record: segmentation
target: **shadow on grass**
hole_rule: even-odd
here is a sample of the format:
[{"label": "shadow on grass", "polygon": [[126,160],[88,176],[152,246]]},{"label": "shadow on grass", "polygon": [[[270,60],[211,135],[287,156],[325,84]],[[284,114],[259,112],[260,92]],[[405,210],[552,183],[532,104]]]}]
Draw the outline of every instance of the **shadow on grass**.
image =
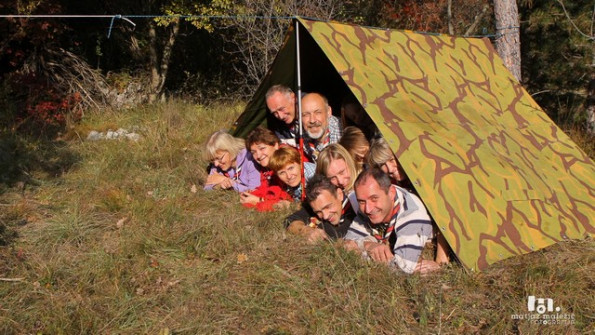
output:
[{"label": "shadow on grass", "polygon": [[20,184],[22,188],[28,184],[35,185],[39,183],[33,177],[36,173],[40,173],[49,178],[55,178],[60,176],[71,169],[80,159],[79,155],[69,150],[65,142],[46,139],[34,138],[23,135],[0,131],[0,194],[4,193],[7,188]]},{"label": "shadow on grass", "polygon": [[[45,178],[56,178],[68,171],[80,160],[79,156],[68,149],[66,143],[47,139],[34,138],[24,135],[4,131],[0,131],[0,196],[11,188],[18,187],[23,191],[28,186],[40,186],[34,176],[41,175]],[[22,218],[13,218],[7,213],[1,213],[0,218],[0,246],[8,245],[18,236],[14,226],[22,224]]]},{"label": "shadow on grass", "polygon": [[14,239],[18,237],[18,235],[16,231],[10,226],[2,222],[0,222],[0,246],[6,246],[10,244]]}]

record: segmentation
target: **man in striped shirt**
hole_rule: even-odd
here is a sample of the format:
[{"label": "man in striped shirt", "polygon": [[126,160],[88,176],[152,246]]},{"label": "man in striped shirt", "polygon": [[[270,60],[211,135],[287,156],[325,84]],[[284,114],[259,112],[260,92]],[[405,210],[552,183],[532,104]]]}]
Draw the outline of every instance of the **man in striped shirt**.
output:
[{"label": "man in striped shirt", "polygon": [[423,273],[439,269],[438,263],[430,260],[421,260],[421,254],[425,245],[432,237],[432,226],[431,221],[423,204],[419,198],[398,186],[391,184],[390,179],[384,172],[377,168],[372,168],[361,173],[356,180],[354,187],[360,211],[357,218],[353,221],[344,239],[354,241],[363,255],[375,261],[388,264],[392,267],[398,268],[407,273],[419,272]]}]

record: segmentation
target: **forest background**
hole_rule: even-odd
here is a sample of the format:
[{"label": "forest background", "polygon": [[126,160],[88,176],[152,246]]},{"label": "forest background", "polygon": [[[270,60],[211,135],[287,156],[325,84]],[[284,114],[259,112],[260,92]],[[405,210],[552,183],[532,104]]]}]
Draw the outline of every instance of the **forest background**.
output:
[{"label": "forest background", "polygon": [[[284,1],[257,0],[249,1],[227,0],[195,1],[104,1],[100,3],[82,3],[78,1],[22,1],[0,4],[0,14],[124,15],[129,21],[116,17],[94,18],[1,18],[0,25],[2,40],[0,47],[0,121],[4,129],[39,132],[49,130],[58,131],[69,122],[77,122],[86,108],[131,107],[142,103],[177,97],[196,103],[207,104],[217,101],[245,100],[251,96],[279,49],[291,15],[295,15],[362,25],[468,36],[487,36],[493,41],[499,37],[494,18],[492,2],[485,0],[460,1],[454,0],[427,1],[417,0],[395,1],[328,0]],[[593,33],[594,9],[590,1],[524,0],[518,3],[521,37],[522,83],[555,122],[566,128],[585,128],[595,100],[595,50]]]},{"label": "forest background", "polygon": [[[202,156],[202,143],[209,133],[230,126],[252,94],[280,47],[291,15],[380,27],[498,38],[491,0],[389,1],[384,0],[126,1],[21,0],[0,3],[0,15],[18,14],[109,15],[103,18],[0,18],[0,306],[0,333],[270,333],[586,333],[594,331],[595,299],[595,245],[592,240],[565,242],[529,255],[499,262],[483,273],[469,274],[454,263],[433,277],[399,276],[378,265],[364,263],[353,255],[327,244],[311,246],[289,239],[280,228],[280,218],[289,213],[257,213],[243,209],[231,193],[202,192],[206,162]],[[592,1],[519,0],[522,84],[547,113],[591,158],[595,157],[595,140],[589,120],[595,101],[594,7]],[[574,324],[545,327],[511,317],[527,311],[527,296],[550,298],[576,318]],[[88,132],[121,128],[140,133],[141,141],[86,141]]]}]

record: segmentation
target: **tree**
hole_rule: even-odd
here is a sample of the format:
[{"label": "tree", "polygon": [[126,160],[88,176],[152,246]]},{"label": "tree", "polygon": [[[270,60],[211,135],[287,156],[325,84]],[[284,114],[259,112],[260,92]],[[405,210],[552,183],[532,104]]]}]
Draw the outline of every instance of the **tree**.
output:
[{"label": "tree", "polygon": [[[83,107],[96,106],[104,101],[106,86],[102,76],[92,69],[85,60],[69,50],[77,41],[71,38],[72,29],[62,21],[53,19],[9,18],[0,22],[0,31],[4,37],[0,45],[0,73],[2,80],[2,95],[0,101],[7,106],[0,106],[2,111],[2,123],[13,131],[27,129],[40,134],[46,130],[51,133],[63,126],[69,121],[80,118]],[[59,13],[63,10],[60,4],[47,1],[24,1],[15,3],[0,5],[2,13],[18,14]]]},{"label": "tree", "polygon": [[157,39],[157,32],[159,21],[148,24],[149,51],[150,82],[148,100],[150,103],[155,101],[159,98],[163,96],[163,90],[169,69],[170,60],[172,55],[172,49],[177,38],[179,30],[179,19],[173,19],[166,23],[163,30],[166,31],[162,39]]},{"label": "tree", "polygon": [[[432,32],[448,32],[447,22],[451,24],[453,34],[473,34],[480,24],[486,27],[488,18],[484,15],[489,7],[488,0],[455,0],[452,13],[447,17],[447,0],[432,1],[424,0],[408,0],[404,1],[374,0],[370,1],[358,0],[308,0],[304,1],[288,0],[281,1],[267,0],[240,0],[230,14],[240,16],[235,20],[222,20],[217,24],[228,44],[226,50],[236,62],[231,62],[238,73],[236,84],[242,87],[241,91],[249,96],[269,67],[282,43],[282,39],[290,20],[278,18],[297,15],[325,20],[338,20],[344,22],[364,25]],[[449,4],[454,0],[448,0]]]},{"label": "tree", "polygon": [[554,121],[560,125],[579,125],[583,128],[595,101],[594,93],[595,42],[593,38],[594,10],[592,1],[576,1],[540,0],[538,1],[521,1],[519,8],[523,24],[522,28],[523,82],[528,90]]},{"label": "tree", "polygon": [[240,0],[231,12],[238,19],[228,20],[222,20],[217,23],[217,27],[223,32],[222,36],[227,42],[226,52],[231,55],[231,59],[236,61],[232,63],[237,73],[236,85],[245,96],[251,95],[273,61],[275,56],[282,44],[284,35],[291,21],[286,17],[297,16],[314,17],[325,20],[334,19],[340,5],[339,0],[306,0],[302,1],[290,0],[279,1],[271,0]]},{"label": "tree", "polygon": [[475,34],[478,27],[485,27],[490,25],[490,17],[485,14],[490,7],[488,0],[439,0],[435,1],[427,0],[405,0],[401,1],[379,0],[370,1],[356,0],[349,0],[344,2],[338,19],[345,22],[370,26],[398,29],[404,29],[424,32],[441,33],[447,33],[453,35],[470,35]]},{"label": "tree", "polygon": [[[591,20],[590,29],[583,31],[583,28],[579,27],[574,21],[567,10],[562,0],[556,0],[561,7],[569,23],[572,27],[575,33],[589,41],[591,45],[591,63],[590,65],[591,69],[595,68],[595,36],[593,28],[595,23],[595,5],[593,8],[593,12]],[[595,71],[593,71],[590,76],[587,91],[587,97],[585,105],[586,115],[586,128],[589,133],[595,134]]]},{"label": "tree", "polygon": [[[153,102],[158,98],[163,96],[163,90],[169,69],[169,64],[172,57],[172,50],[178,36],[180,25],[180,16],[185,20],[191,23],[195,28],[207,30],[212,33],[214,28],[208,16],[213,16],[222,15],[229,12],[232,7],[232,0],[206,0],[198,2],[194,1],[189,2],[174,0],[162,1],[160,5],[160,12],[169,15],[169,17],[157,18],[149,25],[149,37],[150,45],[149,50],[151,74],[149,102]],[[165,31],[164,37],[160,42],[157,38],[157,27],[163,27]]]},{"label": "tree", "polygon": [[[153,18],[135,18],[136,27],[115,20],[111,41],[102,41],[101,46],[106,49],[111,49],[111,53],[116,54],[127,52],[122,58],[127,59],[127,63],[121,64],[119,60],[111,60],[121,67],[113,70],[127,70],[126,67],[132,67],[131,71],[135,72],[136,77],[140,77],[137,70],[141,70],[147,76],[142,79],[146,101],[153,102],[164,97],[166,85],[171,68],[171,60],[176,57],[175,52],[175,46],[178,41],[181,28],[194,27],[194,29],[212,32],[214,28],[208,16],[215,16],[225,14],[231,6],[232,0],[209,0],[195,1],[173,0],[152,0],[141,2],[126,2],[109,0],[90,4],[76,1],[71,3],[69,8],[82,8],[86,12],[130,13],[137,15],[164,15]],[[104,70],[110,71],[110,64],[105,64]],[[121,45],[126,45],[126,50],[122,49]],[[187,49],[194,47],[188,44]]]},{"label": "tree", "polygon": [[520,40],[520,25],[516,0],[494,0],[494,12],[497,34],[495,46],[498,53],[503,60],[505,65],[518,80],[521,81],[521,63]]}]

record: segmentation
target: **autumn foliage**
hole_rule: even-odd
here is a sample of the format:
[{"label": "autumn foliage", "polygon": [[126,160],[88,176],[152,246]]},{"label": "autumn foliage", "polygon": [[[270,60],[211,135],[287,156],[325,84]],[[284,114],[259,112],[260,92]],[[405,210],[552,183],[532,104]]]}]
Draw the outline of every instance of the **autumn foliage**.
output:
[{"label": "autumn foliage", "polygon": [[393,21],[404,28],[417,31],[438,32],[443,31],[445,24],[444,18],[446,14],[446,0],[431,1],[406,0],[408,1],[398,2],[387,1],[384,5],[388,19]]},{"label": "autumn foliage", "polygon": [[73,94],[63,97],[50,90],[46,92],[46,101],[45,99],[35,103],[27,105],[26,115],[31,118],[33,122],[39,124],[42,128],[46,126],[65,126],[68,117],[73,121],[79,121],[82,115],[82,110],[78,108],[81,101],[80,93],[76,92]]},{"label": "autumn foliage", "polygon": [[[27,130],[37,132],[54,131],[64,126],[68,120],[76,120],[81,118],[81,112],[79,106],[81,99],[80,93],[72,92],[56,82],[52,76],[51,65],[57,61],[49,56],[52,50],[60,49],[68,39],[67,35],[69,28],[58,20],[14,18],[8,18],[0,22],[0,31],[4,37],[3,42],[0,46],[0,57],[2,84],[1,98],[11,106],[5,106],[2,117],[5,127],[15,130]],[[60,13],[59,5],[42,2],[36,3],[20,2],[1,6],[2,12],[33,14],[39,11],[50,14]]]}]

